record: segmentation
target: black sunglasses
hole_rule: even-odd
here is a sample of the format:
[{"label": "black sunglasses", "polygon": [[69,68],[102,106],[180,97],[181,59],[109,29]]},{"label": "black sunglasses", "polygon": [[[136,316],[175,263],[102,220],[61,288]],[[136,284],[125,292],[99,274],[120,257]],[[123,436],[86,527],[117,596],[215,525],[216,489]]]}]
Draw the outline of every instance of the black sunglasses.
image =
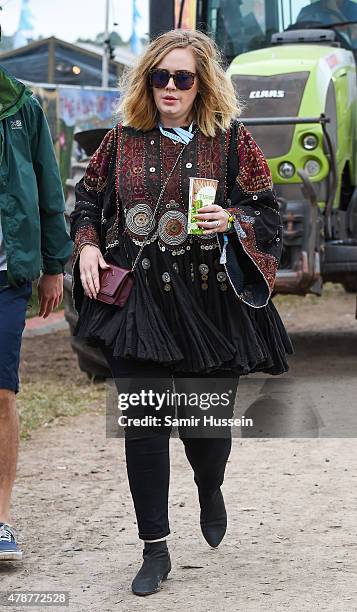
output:
[{"label": "black sunglasses", "polygon": [[175,85],[178,89],[183,90],[188,90],[193,87],[196,74],[185,70],[179,70],[172,74],[168,70],[164,69],[152,69],[149,74],[150,82],[153,87],[161,89],[166,87],[172,77]]}]

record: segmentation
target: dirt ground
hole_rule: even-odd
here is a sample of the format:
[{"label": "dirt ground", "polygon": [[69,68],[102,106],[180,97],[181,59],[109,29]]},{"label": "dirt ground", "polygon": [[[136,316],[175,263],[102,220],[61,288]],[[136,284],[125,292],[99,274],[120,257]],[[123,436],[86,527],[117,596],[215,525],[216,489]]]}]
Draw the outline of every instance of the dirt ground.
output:
[{"label": "dirt ground", "polygon": [[[14,493],[13,516],[25,553],[23,564],[0,563],[1,592],[14,589],[28,591],[69,590],[71,611],[85,612],[94,611],[177,610],[262,612],[268,610],[352,612],[357,610],[357,573],[356,494],[357,463],[355,439],[343,437],[321,437],[323,430],[315,432],[313,438],[298,437],[285,439],[235,439],[223,489],[229,516],[227,535],[218,549],[209,549],[200,532],[196,490],[181,442],[175,438],[171,439],[170,546],[173,569],[161,592],[145,599],[136,597],[130,592],[130,583],[140,565],[142,547],[137,538],[134,514],[126,477],[122,440],[105,438],[104,400],[91,402],[86,413],[73,417],[61,417],[34,432],[30,439],[22,442],[17,481]],[[324,395],[336,399],[346,392],[353,409],[356,395],[357,322],[355,318],[355,297],[333,288],[319,303],[315,298],[278,300],[280,311],[295,344],[296,354],[291,359],[290,380],[299,380],[297,402],[306,387],[325,420],[328,416]],[[80,387],[88,387],[87,377],[79,371],[65,331],[52,336],[29,338],[24,341],[22,360],[22,382],[56,380],[64,386],[68,375]],[[243,384],[240,402],[244,405],[248,397]],[[276,377],[276,385],[285,378]],[[351,432],[352,420],[346,429]]]}]

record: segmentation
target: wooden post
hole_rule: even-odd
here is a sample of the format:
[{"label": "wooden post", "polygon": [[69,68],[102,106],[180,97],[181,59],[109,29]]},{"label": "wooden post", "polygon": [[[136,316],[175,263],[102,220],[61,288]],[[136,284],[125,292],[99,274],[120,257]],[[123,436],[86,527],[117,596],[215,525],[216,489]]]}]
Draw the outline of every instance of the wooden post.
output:
[{"label": "wooden post", "polygon": [[55,77],[56,57],[55,53],[56,49],[55,48],[56,44],[55,40],[52,36],[49,40],[48,47],[48,83],[55,83]]}]

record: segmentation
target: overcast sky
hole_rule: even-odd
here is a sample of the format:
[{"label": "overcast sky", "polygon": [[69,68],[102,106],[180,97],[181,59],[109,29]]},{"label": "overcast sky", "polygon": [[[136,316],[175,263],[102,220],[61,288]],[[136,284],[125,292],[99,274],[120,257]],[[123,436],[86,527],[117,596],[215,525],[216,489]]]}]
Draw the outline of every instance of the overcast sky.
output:
[{"label": "overcast sky", "polygon": [[[30,6],[33,17],[34,30],[32,35],[35,39],[41,34],[44,38],[53,35],[73,43],[78,38],[93,38],[99,31],[104,31],[105,15],[105,0],[30,0]],[[132,0],[110,0],[111,13],[109,30],[114,29],[126,40],[130,37],[132,18]],[[0,0],[0,6],[4,7],[0,14],[2,28],[4,35],[12,35],[17,29],[20,14],[21,0]],[[139,35],[145,34],[148,30],[148,0],[137,0],[137,5],[141,15],[139,26]],[[116,27],[112,25],[114,21],[119,23]]]}]

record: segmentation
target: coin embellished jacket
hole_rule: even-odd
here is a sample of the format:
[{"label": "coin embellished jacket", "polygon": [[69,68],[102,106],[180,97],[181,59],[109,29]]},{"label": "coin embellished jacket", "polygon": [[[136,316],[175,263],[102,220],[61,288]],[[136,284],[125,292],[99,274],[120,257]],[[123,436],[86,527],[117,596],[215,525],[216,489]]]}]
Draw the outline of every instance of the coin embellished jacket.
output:
[{"label": "coin embellished jacket", "polygon": [[[175,262],[194,246],[203,252],[216,251],[224,267],[230,284],[239,300],[254,308],[265,307],[271,297],[282,248],[282,228],[278,203],[273,188],[270,170],[262,152],[245,126],[236,119],[228,130],[218,132],[214,138],[208,138],[199,131],[184,151],[172,175],[155,216],[154,211],[161,188],[169,174],[183,145],[164,138],[158,128],[145,133],[120,124],[108,132],[89,163],[84,176],[76,187],[76,205],[71,217],[71,234],[74,241],[73,267],[75,307],[79,310],[83,294],[79,278],[78,261],[81,248],[86,244],[97,245],[106,256],[130,241],[138,251],[143,242],[154,243]],[[215,203],[229,210],[234,220],[225,245],[223,233],[193,236],[187,234],[187,215],[189,184],[189,177],[200,177],[219,180]],[[131,267],[132,259],[124,256],[121,265]]]}]

